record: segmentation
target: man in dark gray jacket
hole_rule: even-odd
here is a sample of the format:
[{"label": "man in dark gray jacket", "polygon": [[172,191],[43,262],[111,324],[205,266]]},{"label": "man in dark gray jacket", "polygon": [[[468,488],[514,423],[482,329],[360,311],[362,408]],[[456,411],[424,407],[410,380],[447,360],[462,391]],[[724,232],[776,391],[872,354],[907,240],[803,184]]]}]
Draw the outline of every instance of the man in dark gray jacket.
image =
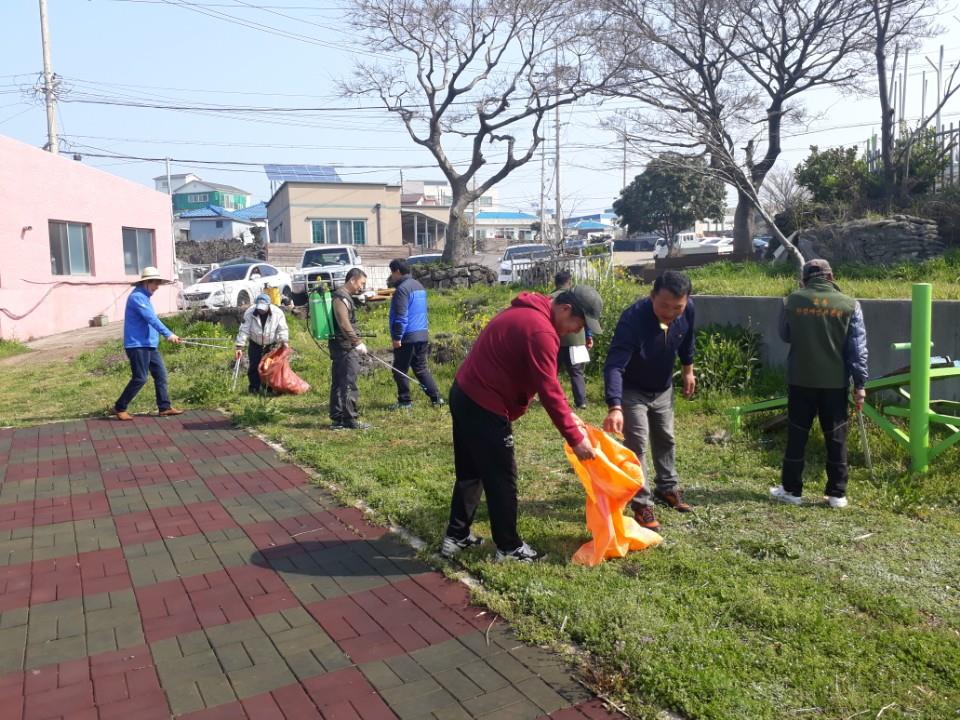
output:
[{"label": "man in dark gray jacket", "polygon": [[343,284],[332,292],[333,315],[335,330],[334,338],[330,341],[329,348],[332,361],[330,407],[331,429],[337,430],[352,429],[368,429],[369,425],[358,420],[358,393],[357,380],[360,362],[359,357],[368,350],[356,331],[355,305],[352,297],[364,291],[367,275],[358,268],[351,268],[347,273]]}]

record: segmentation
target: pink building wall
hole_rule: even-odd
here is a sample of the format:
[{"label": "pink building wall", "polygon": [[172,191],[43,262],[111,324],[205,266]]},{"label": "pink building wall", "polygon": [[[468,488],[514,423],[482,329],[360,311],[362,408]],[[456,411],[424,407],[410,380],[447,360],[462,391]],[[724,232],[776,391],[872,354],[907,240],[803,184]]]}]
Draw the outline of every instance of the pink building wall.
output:
[{"label": "pink building wall", "polygon": [[[126,275],[123,256],[122,227],[153,229],[156,265],[164,276],[174,280],[169,197],[152,189],[74,161],[70,155],[55,155],[0,135],[0,319],[0,338],[22,341],[88,326],[91,318],[104,313],[111,322],[122,322],[126,298],[137,275]],[[52,220],[89,224],[90,275],[56,275],[52,273],[48,223]],[[177,285],[161,287],[152,299],[158,314],[176,311]]]}]

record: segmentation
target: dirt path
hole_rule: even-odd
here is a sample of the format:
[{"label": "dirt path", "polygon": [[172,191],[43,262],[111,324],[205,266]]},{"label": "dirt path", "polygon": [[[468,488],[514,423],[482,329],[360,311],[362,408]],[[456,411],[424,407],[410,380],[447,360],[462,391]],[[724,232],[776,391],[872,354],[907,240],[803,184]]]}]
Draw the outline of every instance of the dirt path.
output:
[{"label": "dirt path", "polygon": [[107,341],[122,338],[123,322],[115,322],[103,327],[87,327],[44,337],[25,343],[31,352],[0,359],[0,368],[29,364],[63,362],[73,360],[81,354]]}]

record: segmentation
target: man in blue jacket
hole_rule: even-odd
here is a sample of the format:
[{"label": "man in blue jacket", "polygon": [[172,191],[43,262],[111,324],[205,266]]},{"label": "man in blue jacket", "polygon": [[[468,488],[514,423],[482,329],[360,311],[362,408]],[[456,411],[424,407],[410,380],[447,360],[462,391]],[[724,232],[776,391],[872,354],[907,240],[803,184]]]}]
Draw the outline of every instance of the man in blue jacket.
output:
[{"label": "man in blue jacket", "polygon": [[131,367],[132,377],[114,405],[112,414],[122,421],[130,421],[134,419],[127,410],[130,403],[146,383],[148,374],[153,375],[159,416],[181,415],[183,411],[172,407],[168,392],[166,368],[158,348],[160,334],[174,344],[180,343],[180,338],[169,330],[160,320],[153,309],[150,298],[161,285],[169,282],[161,277],[157,267],[146,267],[127,300],[124,321],[124,345]]},{"label": "man in blue jacket", "polygon": [[652,507],[654,498],[680,512],[687,512],[692,508],[684,501],[675,466],[674,409],[672,375],[678,355],[682,366],[682,392],[688,400],[695,392],[696,380],[693,367],[694,351],[694,303],[690,300],[691,282],[683,273],[667,270],[656,279],[650,296],[633,304],[622,313],[612,339],[604,369],[605,391],[608,413],[603,423],[604,431],[624,435],[624,444],[636,453],[643,465],[648,436],[652,447],[655,490],[651,493],[648,481],[630,503],[638,524],[656,531],[661,529]]},{"label": "man in blue jacket", "polygon": [[411,277],[408,263],[402,259],[393,259],[389,265],[391,273],[389,277],[391,286],[395,288],[389,312],[389,323],[393,349],[393,368],[398,371],[393,373],[398,393],[397,409],[410,409],[412,405],[408,379],[405,375],[411,368],[422,388],[435,406],[445,405],[427,365],[429,330],[428,332],[428,311],[426,291],[420,283]]}]

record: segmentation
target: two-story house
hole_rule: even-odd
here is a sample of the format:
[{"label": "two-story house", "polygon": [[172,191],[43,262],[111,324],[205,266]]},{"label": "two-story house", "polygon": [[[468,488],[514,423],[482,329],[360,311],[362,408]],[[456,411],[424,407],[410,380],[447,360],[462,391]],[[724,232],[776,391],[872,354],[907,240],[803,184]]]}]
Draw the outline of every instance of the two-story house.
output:
[{"label": "two-story house", "polygon": [[198,177],[176,188],[172,194],[174,214],[179,214],[187,211],[200,209],[211,205],[223,208],[227,210],[233,210],[246,208],[252,196],[246,191],[232,186],[200,180]]}]

